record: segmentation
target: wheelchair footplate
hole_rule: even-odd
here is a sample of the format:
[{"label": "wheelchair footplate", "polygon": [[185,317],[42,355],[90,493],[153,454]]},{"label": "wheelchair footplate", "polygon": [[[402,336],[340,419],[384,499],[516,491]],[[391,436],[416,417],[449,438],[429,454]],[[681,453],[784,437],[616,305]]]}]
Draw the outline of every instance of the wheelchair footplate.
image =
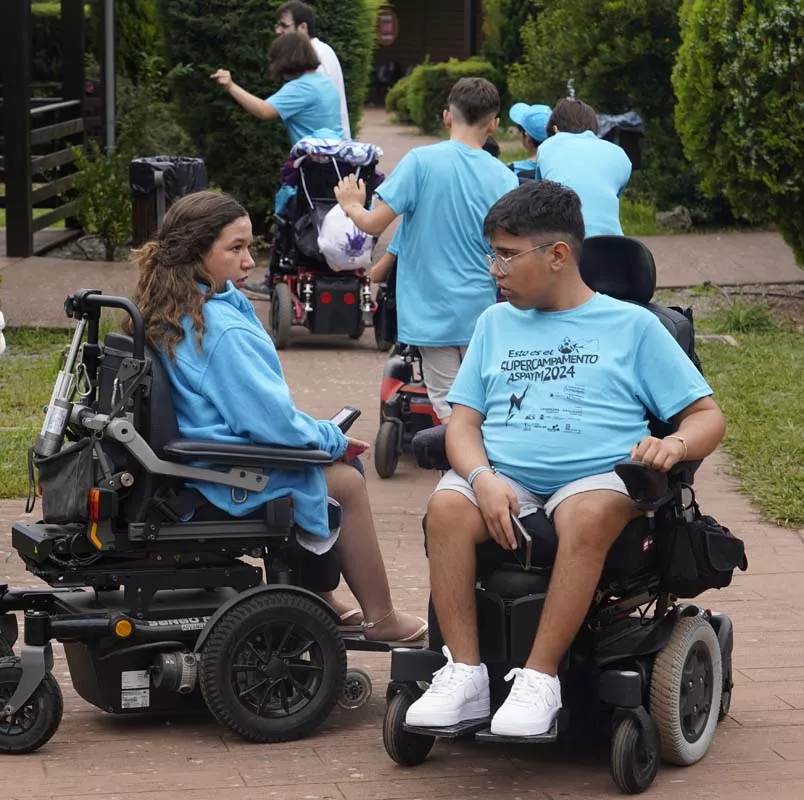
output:
[{"label": "wheelchair footplate", "polygon": [[510,736],[493,734],[489,728],[479,731],[475,736],[476,741],[484,743],[502,743],[525,744],[547,744],[555,742],[558,737],[558,721],[554,720],[549,730],[543,734],[532,736]]},{"label": "wheelchair footplate", "polygon": [[490,721],[490,717],[464,721],[452,726],[436,727],[427,727],[413,726],[406,724],[403,725],[403,730],[409,733],[449,740],[456,740],[473,736],[477,737],[479,732],[488,731]]},{"label": "wheelchair footplate", "polygon": [[386,641],[378,641],[366,639],[361,629],[354,626],[342,626],[339,629],[347,650],[371,652],[388,652],[398,649],[424,649],[427,645],[427,638],[412,642]]}]

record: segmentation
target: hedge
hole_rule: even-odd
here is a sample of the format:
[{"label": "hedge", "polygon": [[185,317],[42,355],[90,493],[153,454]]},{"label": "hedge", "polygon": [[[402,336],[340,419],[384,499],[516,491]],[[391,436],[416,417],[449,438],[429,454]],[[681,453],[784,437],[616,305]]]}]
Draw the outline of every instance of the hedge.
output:
[{"label": "hedge", "polygon": [[395,113],[400,121],[411,121],[424,133],[431,134],[436,133],[442,128],[442,112],[446,108],[448,96],[452,87],[460,78],[473,76],[486,78],[494,83],[497,79],[497,72],[489,62],[479,58],[473,58],[463,61],[455,59],[433,64],[427,61],[414,69],[410,76],[402,79],[390,90],[386,99],[386,108]]},{"label": "hedge", "polygon": [[[267,51],[274,36],[276,12],[282,0],[158,0],[164,25],[167,56],[172,66],[185,65],[184,75],[174,83],[182,122],[194,140],[198,151],[204,159],[212,182],[235,196],[246,205],[258,230],[271,215],[280,167],[289,152],[288,137],[281,123],[261,121],[251,117],[208,77],[218,68],[230,69],[236,82],[257,96],[266,97],[280,86],[268,77]],[[368,86],[375,35],[374,15],[377,4],[371,0],[318,0],[315,5],[320,24],[318,35],[333,47],[342,63],[354,135],[357,135],[360,113]]]},{"label": "hedge", "polygon": [[800,263],[804,263],[804,126],[801,119],[804,106],[804,6],[757,0],[736,4],[727,0],[685,0],[681,11],[682,43],[672,78],[677,95],[676,124],[684,144],[685,153],[702,174],[702,186],[709,195],[723,192],[738,213],[756,221],[775,220]]}]

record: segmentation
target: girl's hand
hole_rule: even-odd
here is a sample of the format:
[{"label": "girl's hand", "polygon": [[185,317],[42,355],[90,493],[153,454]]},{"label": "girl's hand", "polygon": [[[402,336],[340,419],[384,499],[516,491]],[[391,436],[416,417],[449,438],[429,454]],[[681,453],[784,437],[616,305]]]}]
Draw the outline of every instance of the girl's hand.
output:
[{"label": "girl's hand", "polygon": [[230,70],[219,69],[209,77],[216,81],[219,85],[228,90],[231,86],[233,82]]},{"label": "girl's hand", "polygon": [[345,452],[341,459],[347,463],[352,461],[370,448],[370,444],[369,443],[347,437],[347,447]]}]

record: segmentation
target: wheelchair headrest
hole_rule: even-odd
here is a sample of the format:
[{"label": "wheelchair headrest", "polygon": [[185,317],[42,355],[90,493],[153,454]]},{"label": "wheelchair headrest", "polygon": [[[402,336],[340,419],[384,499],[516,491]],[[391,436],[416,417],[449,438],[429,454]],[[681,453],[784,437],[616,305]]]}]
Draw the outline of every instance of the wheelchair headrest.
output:
[{"label": "wheelchair headrest", "polygon": [[655,263],[651,252],[646,245],[636,239],[623,236],[606,235],[587,238],[583,244],[580,266],[581,275],[586,284],[592,289],[603,294],[622,300],[645,304],[651,302],[656,286],[656,272]]}]

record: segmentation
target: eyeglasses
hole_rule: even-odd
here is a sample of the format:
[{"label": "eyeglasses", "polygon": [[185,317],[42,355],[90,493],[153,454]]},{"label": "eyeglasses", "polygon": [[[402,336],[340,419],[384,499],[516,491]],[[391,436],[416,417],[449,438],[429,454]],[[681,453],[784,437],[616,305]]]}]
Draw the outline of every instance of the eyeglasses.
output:
[{"label": "eyeglasses", "polygon": [[485,257],[490,270],[496,266],[500,273],[504,276],[508,275],[510,271],[510,264],[514,259],[546,247],[550,247],[556,244],[556,242],[548,242],[533,247],[527,250],[520,252],[508,257],[503,257],[496,253],[486,254]]},{"label": "eyeglasses", "polygon": [[295,25],[293,23],[281,22],[276,22],[275,29],[277,32],[281,30],[286,30],[295,28]]}]

